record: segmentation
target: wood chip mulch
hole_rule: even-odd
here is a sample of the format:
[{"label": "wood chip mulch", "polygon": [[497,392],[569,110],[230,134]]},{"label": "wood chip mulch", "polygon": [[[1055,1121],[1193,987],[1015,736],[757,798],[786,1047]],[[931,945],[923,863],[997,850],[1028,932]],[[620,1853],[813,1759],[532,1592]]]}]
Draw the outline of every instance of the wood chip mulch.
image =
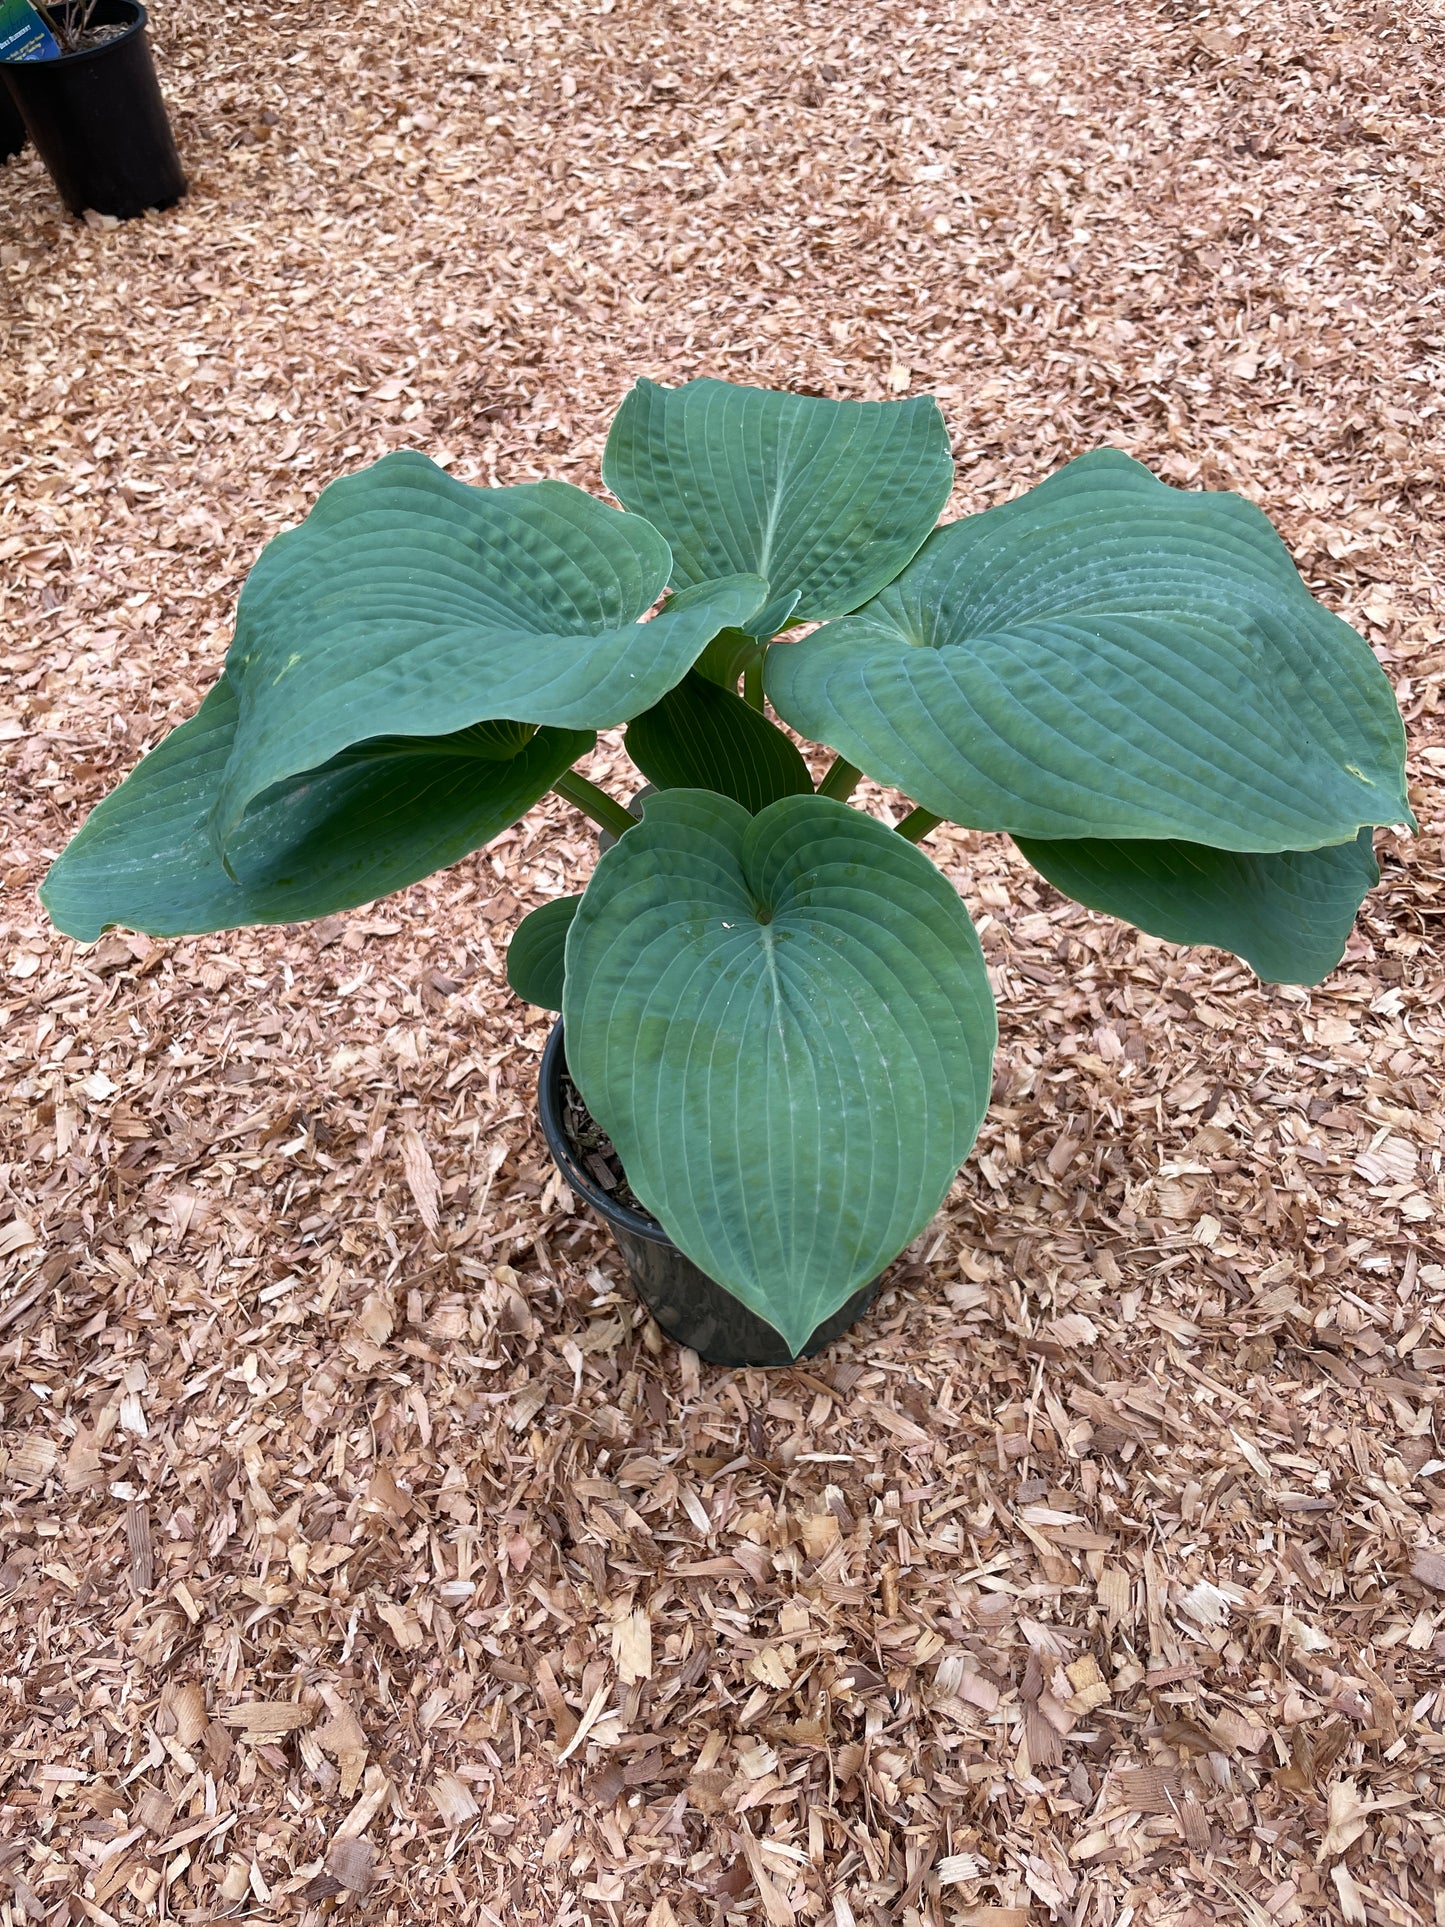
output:
[{"label": "wood chip mulch", "polygon": [[[1442,1179],[1445,355],[1441,15],[1427,0],[872,4],[675,6],[661,0],[218,9],[180,0],[155,6],[152,34],[194,191],[178,210],[126,226],[66,221],[32,153],[0,172],[0,745],[5,823],[0,1201],[0,1923],[425,1921],[607,1927],[1430,1924],[1445,1920],[1445,1183]],[[159,943],[115,933],[82,950],[47,928],[33,889],[83,814],[213,679],[246,567],[331,475],[410,444],[480,481],[558,475],[595,486],[604,426],[632,377],[706,373],[856,396],[938,392],[957,440],[960,512],[1005,498],[1100,441],[1127,447],[1175,483],[1239,487],[1271,509],[1316,592],[1365,630],[1400,691],[1423,836],[1380,836],[1384,875],[1338,973],[1319,991],[1267,988],[1218,952],[1182,953],[1066,905],[999,840],[941,831],[930,844],[977,914],[1001,1001],[997,1103],[941,1218],[895,1268],[864,1324],[804,1369],[766,1373],[701,1367],[642,1321],[612,1248],[552,1175],[532,1107],[545,1021],[506,993],[501,956],[518,912],[585,875],[593,839],[559,803],[431,883],[316,928]]]}]

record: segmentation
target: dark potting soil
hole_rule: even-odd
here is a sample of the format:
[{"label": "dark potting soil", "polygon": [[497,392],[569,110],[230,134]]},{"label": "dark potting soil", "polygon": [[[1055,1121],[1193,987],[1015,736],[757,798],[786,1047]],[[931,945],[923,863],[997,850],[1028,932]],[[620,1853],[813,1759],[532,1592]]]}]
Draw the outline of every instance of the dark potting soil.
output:
[{"label": "dark potting soil", "polygon": [[561,1087],[564,1129],[580,1165],[612,1199],[655,1224],[656,1220],[633,1192],[612,1141],[591,1116],[580,1093],[564,1068],[561,1077]]}]

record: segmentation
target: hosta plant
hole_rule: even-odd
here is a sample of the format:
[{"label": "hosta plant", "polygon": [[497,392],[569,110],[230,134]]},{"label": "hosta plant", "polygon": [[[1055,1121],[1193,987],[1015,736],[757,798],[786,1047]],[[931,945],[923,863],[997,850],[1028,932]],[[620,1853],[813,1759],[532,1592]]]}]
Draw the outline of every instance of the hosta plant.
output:
[{"label": "hosta plant", "polygon": [[[1313,983],[1334,967],[1375,870],[1372,827],[1408,822],[1401,721],[1387,680],[1361,636],[1311,598],[1264,513],[1234,494],[1178,491],[1110,448],[1084,455],[1007,504],[939,526],[955,473],[935,402],[839,403],[699,380],[672,391],[642,381],[625,400],[608,439],[602,474],[620,508],[558,481],[473,489],[408,451],[330,485],[302,524],[269,544],[245,584],[223,673],[204,701],[93,813],[51,871],[42,895],[56,924],[83,940],[116,923],[160,936],[312,918],[370,900],[467,856],[555,790],[616,837],[581,892],[527,916],[510,946],[509,979],[525,1000],[563,1011],[570,1073],[642,1202],[686,1255],[797,1348],[928,1223],[973,1143],[988,1096],[997,1021],[979,944],[963,902],[917,845],[942,820],[1007,835],[1059,891],[1169,940],[1223,946],[1269,979]],[[580,772],[599,730],[619,727],[641,777],[656,787],[638,818]],[[895,829],[848,802],[861,772],[912,802]],[[768,711],[836,754],[820,784]]]}]

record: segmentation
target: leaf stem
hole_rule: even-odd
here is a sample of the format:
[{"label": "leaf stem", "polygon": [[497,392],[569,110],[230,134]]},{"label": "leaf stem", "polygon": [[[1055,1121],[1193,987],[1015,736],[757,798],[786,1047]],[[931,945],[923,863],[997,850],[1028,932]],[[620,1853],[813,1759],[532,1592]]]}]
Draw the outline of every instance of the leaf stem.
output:
[{"label": "leaf stem", "polygon": [[838,755],[828,769],[819,785],[817,793],[840,801],[846,801],[861,779],[862,771]]},{"label": "leaf stem", "polygon": [[764,711],[763,658],[761,652],[757,658],[747,663],[743,673],[743,697],[750,707],[759,712]]},{"label": "leaf stem", "polygon": [[574,769],[565,773],[552,787],[555,792],[581,810],[602,828],[619,838],[636,825],[638,819],[629,813],[620,803]]},{"label": "leaf stem", "polygon": [[921,807],[915,807],[896,827],[897,833],[914,844],[918,844],[945,819]]}]

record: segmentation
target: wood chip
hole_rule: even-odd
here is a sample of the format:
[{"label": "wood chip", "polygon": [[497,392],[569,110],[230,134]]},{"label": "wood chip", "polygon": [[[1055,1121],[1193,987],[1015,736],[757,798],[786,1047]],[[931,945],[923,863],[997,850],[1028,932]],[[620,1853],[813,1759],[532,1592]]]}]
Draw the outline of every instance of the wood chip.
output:
[{"label": "wood chip", "polygon": [[126,1536],[131,1558],[131,1584],[138,1596],[148,1595],[154,1585],[153,1556],[149,1512],[145,1504],[137,1502],[128,1505],[125,1517]]},{"label": "wood chip", "polygon": [[189,1748],[195,1745],[204,1737],[209,1723],[204,1689],[193,1681],[178,1686],[170,1693],[168,1703],[176,1728],[176,1737],[181,1746]]},{"label": "wood chip", "polygon": [[374,1881],[376,1849],[372,1842],[354,1837],[337,1837],[328,1846],[325,1858],[326,1869],[342,1889],[363,1897],[369,1892]]},{"label": "wood chip", "polygon": [[362,1796],[339,1826],[334,1837],[337,1841],[355,1839],[360,1837],[391,1798],[393,1791],[392,1784],[380,1767],[370,1765],[365,1772]]},{"label": "wood chip", "polygon": [[222,1709],[218,1717],[228,1725],[239,1727],[249,1737],[258,1739],[276,1737],[292,1732],[309,1724],[313,1717],[313,1710],[309,1707],[287,1702],[268,1702],[252,1701]]},{"label": "wood chip", "polygon": [[413,1128],[403,1132],[403,1171],[423,1222],[428,1231],[435,1233],[440,1225],[441,1190],[430,1155],[419,1134]]},{"label": "wood chip", "polygon": [[650,1618],[645,1609],[637,1609],[615,1622],[612,1631],[612,1651],[619,1678],[625,1685],[652,1678],[652,1631]]},{"label": "wood chip", "polygon": [[453,1774],[441,1773],[434,1778],[427,1789],[429,1797],[443,1823],[449,1827],[460,1827],[477,1818],[481,1810],[469,1788]]}]

